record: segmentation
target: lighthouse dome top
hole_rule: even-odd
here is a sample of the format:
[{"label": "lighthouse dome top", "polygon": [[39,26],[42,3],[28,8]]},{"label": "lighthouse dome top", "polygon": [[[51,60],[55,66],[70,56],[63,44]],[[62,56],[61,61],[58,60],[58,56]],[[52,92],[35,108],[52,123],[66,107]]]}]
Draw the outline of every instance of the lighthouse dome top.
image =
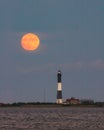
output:
[{"label": "lighthouse dome top", "polygon": [[61,72],[59,69],[58,71],[59,75]]}]

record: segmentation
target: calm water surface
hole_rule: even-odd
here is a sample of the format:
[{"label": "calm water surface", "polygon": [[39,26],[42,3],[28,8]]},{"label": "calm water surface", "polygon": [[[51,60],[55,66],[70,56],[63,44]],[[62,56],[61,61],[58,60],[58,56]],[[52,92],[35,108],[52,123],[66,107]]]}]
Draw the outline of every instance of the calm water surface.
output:
[{"label": "calm water surface", "polygon": [[63,108],[64,107],[60,108],[0,108],[0,130],[104,130],[104,108],[73,108],[67,107]]}]

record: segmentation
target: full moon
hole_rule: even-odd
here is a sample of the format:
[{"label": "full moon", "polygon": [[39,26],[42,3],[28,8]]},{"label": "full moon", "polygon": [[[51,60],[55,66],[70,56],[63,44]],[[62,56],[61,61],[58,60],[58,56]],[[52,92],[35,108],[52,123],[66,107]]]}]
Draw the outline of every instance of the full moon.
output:
[{"label": "full moon", "polygon": [[39,46],[40,42],[39,38],[36,34],[30,33],[26,33],[28,34],[23,35],[21,39],[21,45],[24,50],[28,51],[32,51],[36,50]]}]

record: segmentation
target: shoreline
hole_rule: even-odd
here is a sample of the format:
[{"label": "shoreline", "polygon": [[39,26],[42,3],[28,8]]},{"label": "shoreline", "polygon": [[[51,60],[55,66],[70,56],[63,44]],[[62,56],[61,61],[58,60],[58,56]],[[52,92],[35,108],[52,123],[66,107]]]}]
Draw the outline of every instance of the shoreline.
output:
[{"label": "shoreline", "polygon": [[73,108],[71,107],[76,108],[104,108],[104,105],[94,105],[96,104],[86,105],[78,104],[74,105],[66,104],[43,104],[39,103],[41,104],[19,104],[13,105],[9,104],[1,105],[0,108],[9,108],[7,107],[11,108],[15,107],[22,108]]}]

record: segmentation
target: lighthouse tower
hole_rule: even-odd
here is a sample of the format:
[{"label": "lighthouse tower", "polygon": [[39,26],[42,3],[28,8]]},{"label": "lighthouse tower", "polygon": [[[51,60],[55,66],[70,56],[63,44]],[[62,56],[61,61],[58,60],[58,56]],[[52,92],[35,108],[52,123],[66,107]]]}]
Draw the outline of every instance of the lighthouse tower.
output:
[{"label": "lighthouse tower", "polygon": [[57,99],[56,103],[58,104],[62,104],[63,103],[62,98],[62,88],[61,75],[61,71],[59,70],[57,74]]}]

